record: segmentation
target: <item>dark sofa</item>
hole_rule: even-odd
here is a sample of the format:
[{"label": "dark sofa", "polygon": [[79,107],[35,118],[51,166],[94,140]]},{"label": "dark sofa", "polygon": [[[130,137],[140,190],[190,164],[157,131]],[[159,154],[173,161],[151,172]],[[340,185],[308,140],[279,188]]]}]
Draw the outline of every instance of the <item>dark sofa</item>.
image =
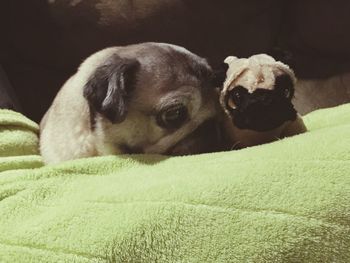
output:
[{"label": "dark sofa", "polygon": [[93,52],[108,46],[120,45],[148,41],[168,42],[184,46],[194,52],[206,57],[214,65],[219,64],[227,55],[246,56],[256,53],[266,52],[292,65],[299,78],[326,78],[349,71],[350,45],[350,4],[348,0],[327,1],[323,0],[295,1],[267,0],[222,0],[218,1],[200,0],[125,0],[121,1],[103,0],[1,0],[0,4],[0,24],[1,30],[0,53],[0,62],[25,114],[34,120],[39,121],[63,82],[71,75],[82,60]]}]

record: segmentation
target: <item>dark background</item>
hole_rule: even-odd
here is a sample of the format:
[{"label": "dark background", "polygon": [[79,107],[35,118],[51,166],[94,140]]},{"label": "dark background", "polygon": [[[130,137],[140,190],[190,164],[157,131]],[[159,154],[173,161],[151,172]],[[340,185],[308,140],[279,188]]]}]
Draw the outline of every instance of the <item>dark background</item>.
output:
[{"label": "dark background", "polygon": [[294,1],[266,0],[127,0],[120,1],[102,0],[0,0],[0,62],[25,114],[38,122],[48,108],[59,88],[70,75],[74,73],[78,65],[90,54],[105,47],[148,41],[168,42],[180,45],[207,58],[214,65],[221,62],[227,55],[244,56],[265,52],[291,65],[299,78],[325,78],[349,70],[350,46],[350,1],[346,0],[327,1],[323,0]]}]

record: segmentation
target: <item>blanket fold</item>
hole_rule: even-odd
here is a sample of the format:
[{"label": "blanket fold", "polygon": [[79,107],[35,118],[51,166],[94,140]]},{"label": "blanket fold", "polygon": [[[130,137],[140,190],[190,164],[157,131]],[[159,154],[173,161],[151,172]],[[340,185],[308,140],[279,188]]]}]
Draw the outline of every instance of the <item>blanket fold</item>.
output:
[{"label": "blanket fold", "polygon": [[36,168],[43,165],[41,157],[39,156],[38,139],[39,128],[38,125],[21,114],[10,110],[0,110],[0,172],[5,170],[16,169]]},{"label": "blanket fold", "polygon": [[[309,262],[350,262],[350,104],[330,109],[320,110],[303,118],[310,132],[272,143],[236,151],[170,158],[156,155],[112,156],[89,158],[36,168],[42,165],[34,135],[37,131],[37,125],[29,127],[23,118],[19,124],[2,122],[5,118],[0,117],[0,127],[14,127],[11,133],[24,128],[29,147],[15,157],[15,146],[8,156],[0,158],[5,165],[0,175],[0,262]],[[26,164],[24,158],[32,161]],[[16,159],[24,161],[16,164]]]}]

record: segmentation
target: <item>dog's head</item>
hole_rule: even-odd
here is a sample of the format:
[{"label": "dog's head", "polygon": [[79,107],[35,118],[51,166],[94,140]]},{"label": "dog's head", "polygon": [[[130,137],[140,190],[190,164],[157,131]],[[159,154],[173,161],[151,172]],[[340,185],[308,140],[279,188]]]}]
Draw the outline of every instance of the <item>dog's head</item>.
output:
[{"label": "dog's head", "polygon": [[80,68],[81,76],[86,79],[83,91],[84,96],[89,104],[91,119],[91,129],[103,136],[104,142],[111,145],[120,153],[165,153],[180,141],[193,132],[203,123],[215,116],[215,91],[211,84],[212,71],[206,60],[194,54],[183,48],[174,45],[155,43],[145,43],[136,45],[117,48],[110,48],[97,53],[86,60]]},{"label": "dog's head", "polygon": [[248,129],[258,131],[264,131],[271,130],[278,127],[287,121],[296,119],[297,114],[291,101],[294,94],[294,87],[296,80],[294,73],[288,66],[280,62],[276,61],[271,57],[264,54],[259,54],[246,59],[239,59],[235,57],[228,57],[225,61],[228,65],[227,75],[223,87],[220,98],[220,102],[225,111],[232,119],[235,126],[241,129]]}]

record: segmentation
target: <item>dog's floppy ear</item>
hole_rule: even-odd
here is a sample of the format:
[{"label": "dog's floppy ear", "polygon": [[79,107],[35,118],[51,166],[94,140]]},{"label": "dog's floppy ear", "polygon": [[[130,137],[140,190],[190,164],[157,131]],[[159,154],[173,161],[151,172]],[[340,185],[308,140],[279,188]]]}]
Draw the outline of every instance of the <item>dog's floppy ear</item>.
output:
[{"label": "dog's floppy ear", "polygon": [[85,85],[83,93],[89,104],[91,110],[93,110],[103,115],[113,123],[120,123],[126,118],[127,112],[127,97],[133,89],[136,79],[136,72],[140,65],[140,63],[135,59],[126,59],[118,57],[114,57],[97,68],[90,77]]}]

